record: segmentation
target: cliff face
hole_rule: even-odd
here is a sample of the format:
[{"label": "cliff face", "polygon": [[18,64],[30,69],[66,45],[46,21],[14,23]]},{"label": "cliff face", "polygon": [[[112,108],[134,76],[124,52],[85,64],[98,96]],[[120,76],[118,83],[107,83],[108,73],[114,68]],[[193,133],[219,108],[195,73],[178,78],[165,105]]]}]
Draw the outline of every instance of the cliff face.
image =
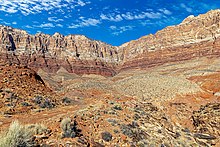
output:
[{"label": "cliff face", "polygon": [[55,72],[63,66],[67,71],[79,74],[83,74],[87,73],[92,74],[100,74],[106,76],[112,76],[123,70],[135,68],[145,68],[163,64],[169,62],[179,61],[191,59],[196,57],[209,56],[220,56],[220,10],[214,10],[196,17],[192,16],[187,17],[182,23],[176,26],[171,26],[159,31],[154,35],[145,36],[137,40],[126,43],[119,47],[114,47],[99,41],[91,40],[81,35],[72,35],[64,36],[56,32],[53,36],[42,34],[30,35],[24,31],[3,26],[0,27],[0,58],[7,62],[25,65],[35,69],[41,68],[49,72]]},{"label": "cliff face", "polygon": [[115,68],[120,59],[118,54],[117,47],[114,47],[99,41],[90,40],[84,36],[80,35],[74,35],[64,36],[58,33],[56,33],[52,36],[40,33],[33,36],[29,34],[22,30],[14,29],[10,27],[0,26],[0,43],[1,59],[2,59],[10,63],[25,65],[35,69],[41,68],[49,72],[55,72],[62,67],[63,67],[70,72],[73,72],[79,74],[90,73],[95,74],[99,74],[107,76],[111,76],[115,74]]},{"label": "cliff face", "polygon": [[169,62],[185,60],[190,59],[197,57],[207,56],[212,55],[220,55],[220,10],[214,10],[204,14],[200,15],[196,17],[192,16],[187,17],[182,23],[176,26],[171,26],[159,31],[154,35],[145,36],[137,40],[129,42],[121,46],[120,49],[123,50],[123,62],[121,70],[132,68],[145,68],[166,63]]}]

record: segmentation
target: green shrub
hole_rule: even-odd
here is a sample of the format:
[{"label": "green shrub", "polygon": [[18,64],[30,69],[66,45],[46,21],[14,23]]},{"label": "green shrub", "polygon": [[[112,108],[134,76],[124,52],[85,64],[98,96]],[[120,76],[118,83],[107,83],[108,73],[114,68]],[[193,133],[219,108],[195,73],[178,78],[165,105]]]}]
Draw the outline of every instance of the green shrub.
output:
[{"label": "green shrub", "polygon": [[73,101],[73,100],[67,97],[65,97],[62,99],[62,103],[66,104],[64,105],[68,105],[74,102]]},{"label": "green shrub", "polygon": [[103,140],[107,141],[108,142],[112,140],[112,135],[108,132],[102,132],[101,135]]},{"label": "green shrub", "polygon": [[118,110],[122,110],[121,106],[119,104],[115,104],[113,107],[113,109]]},{"label": "green shrub", "polygon": [[44,133],[49,133],[50,129],[49,131],[48,128],[45,126],[41,124],[30,124],[32,125],[28,125],[28,129],[33,130],[31,131],[35,134],[33,135],[42,135]]},{"label": "green shrub", "polygon": [[55,104],[51,99],[42,97],[43,96],[36,96],[33,100],[33,102],[41,108],[49,108],[50,109],[55,107]]},{"label": "green shrub", "polygon": [[63,132],[62,135],[63,138],[68,137],[74,138],[75,136],[74,127],[73,129],[74,125],[73,123],[72,123],[70,118],[66,118],[62,120],[60,126]]},{"label": "green shrub", "polygon": [[23,126],[17,121],[13,121],[15,122],[12,122],[7,132],[6,132],[1,135],[0,136],[0,147],[20,147],[18,146],[27,147],[34,146],[33,135],[33,131],[32,131],[25,126]]},{"label": "green shrub", "polygon": [[77,128],[77,122],[75,121],[73,121],[69,118],[64,118],[61,122],[60,126],[62,130],[62,136],[60,137],[65,138],[72,138],[79,137],[81,136],[80,131],[81,133],[81,130]]}]

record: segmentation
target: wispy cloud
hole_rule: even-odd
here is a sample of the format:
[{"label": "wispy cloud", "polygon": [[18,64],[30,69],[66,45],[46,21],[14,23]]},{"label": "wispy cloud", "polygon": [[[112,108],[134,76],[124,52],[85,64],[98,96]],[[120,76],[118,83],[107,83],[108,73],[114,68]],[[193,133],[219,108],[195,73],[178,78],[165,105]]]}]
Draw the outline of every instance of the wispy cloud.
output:
[{"label": "wispy cloud", "polygon": [[96,26],[101,23],[101,21],[97,19],[90,18],[86,19],[82,17],[81,16],[81,21],[80,19],[79,23],[75,24],[72,24],[67,27],[70,28],[74,28],[72,29],[78,28],[92,26]]},{"label": "wispy cloud", "polygon": [[31,29],[33,28],[33,26],[27,25],[23,27]]},{"label": "wispy cloud", "polygon": [[16,25],[18,23],[15,21],[11,23],[14,25]]},{"label": "wispy cloud", "polygon": [[149,20],[144,20],[146,21],[141,21],[140,24],[145,27],[148,26],[154,25],[155,23],[156,22],[152,22]]},{"label": "wispy cloud", "polygon": [[5,21],[1,22],[5,25],[6,25],[10,26],[12,24],[10,23]]},{"label": "wispy cloud", "polygon": [[172,15],[172,12],[169,10],[165,8],[161,9],[158,10],[166,15]]},{"label": "wispy cloud", "polygon": [[3,11],[9,13],[15,13],[19,11],[24,15],[26,15],[40,13],[43,11],[47,11],[55,9],[59,9],[69,7],[73,9],[76,7],[82,7],[86,5],[91,3],[90,1],[82,0],[44,0],[9,0],[11,1],[5,0],[1,0],[0,3],[0,11]]},{"label": "wispy cloud", "polygon": [[116,14],[112,14],[104,15],[106,14],[101,14],[100,17],[102,20],[107,20],[117,22],[124,20],[123,19],[120,14],[114,15]]},{"label": "wispy cloud", "polygon": [[54,28],[55,26],[51,23],[43,23],[45,24],[38,25],[34,25],[34,27],[45,28],[43,29],[47,28],[46,29],[50,28]]},{"label": "wispy cloud", "polygon": [[59,27],[63,28],[63,25],[61,24],[56,24],[57,27]]},{"label": "wispy cloud", "polygon": [[59,19],[56,17],[50,17],[49,16],[48,21],[54,22],[58,22],[65,21],[63,19]]},{"label": "wispy cloud", "polygon": [[138,14],[133,14],[129,12],[125,13],[127,14],[122,14],[123,17],[128,20],[141,19],[149,18],[152,19],[158,19],[162,17],[162,14],[159,12],[142,12]]},{"label": "wispy cloud", "polygon": [[130,30],[133,30],[134,26],[133,26],[127,25],[129,26],[123,26],[119,27],[115,26],[112,26],[108,27],[112,30],[112,34],[118,36],[118,35]]},{"label": "wispy cloud", "polygon": [[187,12],[192,13],[192,8],[189,7],[183,3],[182,4],[181,2],[180,7],[184,8]]},{"label": "wispy cloud", "polygon": [[[90,1],[86,1],[78,0],[77,4],[81,6],[84,6],[91,3]],[[71,0],[69,0],[69,1],[70,1]]]},{"label": "wispy cloud", "polygon": [[165,9],[159,9],[159,11],[155,11],[154,13],[154,11],[149,9],[150,10],[139,12],[128,12],[120,14],[121,13],[117,14],[116,13],[106,14],[101,14],[100,17],[102,20],[105,20],[117,22],[124,20],[132,20],[147,19],[145,18],[152,19],[158,19],[163,17],[163,15],[171,15],[172,13],[172,12],[164,8]]}]

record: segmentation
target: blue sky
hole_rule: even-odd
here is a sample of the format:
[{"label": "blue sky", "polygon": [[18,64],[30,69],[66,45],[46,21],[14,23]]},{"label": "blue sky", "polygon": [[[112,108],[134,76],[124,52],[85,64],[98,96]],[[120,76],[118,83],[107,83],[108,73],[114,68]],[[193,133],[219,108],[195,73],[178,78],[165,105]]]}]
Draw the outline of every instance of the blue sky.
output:
[{"label": "blue sky", "polygon": [[167,26],[179,24],[184,18],[190,15],[197,15],[203,13],[205,13],[210,10],[220,8],[220,0],[192,0],[188,1],[180,0],[106,0],[0,0],[0,24],[5,25],[12,26],[12,27],[26,30],[28,33],[33,34],[40,32],[53,35],[56,32],[66,35],[71,34],[81,34],[96,40],[100,40],[113,45],[120,45],[131,40],[135,40],[142,36],[158,31]]}]

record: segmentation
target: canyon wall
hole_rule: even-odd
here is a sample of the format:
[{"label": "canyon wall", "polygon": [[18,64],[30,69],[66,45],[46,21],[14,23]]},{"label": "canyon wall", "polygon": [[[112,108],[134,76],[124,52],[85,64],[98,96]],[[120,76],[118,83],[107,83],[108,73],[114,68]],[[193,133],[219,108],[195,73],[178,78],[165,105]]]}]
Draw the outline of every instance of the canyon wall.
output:
[{"label": "canyon wall", "polygon": [[18,64],[30,67],[36,70],[40,68],[49,72],[55,72],[63,66],[67,71],[79,74],[98,74],[106,76],[113,76],[119,72],[129,69],[138,68],[147,68],[170,62],[180,61],[192,59],[197,57],[210,56],[220,56],[220,10],[212,10],[205,14],[200,15],[196,17],[192,16],[187,17],[181,24],[174,26],[170,26],[158,32],[154,35],[151,34],[143,37],[137,40],[126,43],[118,47],[115,47],[99,41],[92,40],[82,35],[72,35],[64,36],[58,33],[51,36],[49,35],[40,33],[35,35],[30,35],[25,31],[4,26],[0,26],[0,59],[1,59],[12,64]]},{"label": "canyon wall", "polygon": [[100,74],[106,76],[112,76],[116,74],[115,68],[120,60],[118,53],[118,48],[99,41],[92,40],[82,35],[72,35],[64,36],[58,33],[56,33],[52,36],[45,34],[40,33],[35,35],[30,35],[26,32],[22,30],[16,29],[10,27],[2,26],[0,28],[0,58],[10,63],[22,65],[37,69],[41,68],[46,71],[51,72],[55,72],[63,66],[67,71],[72,72],[79,74]]},{"label": "canyon wall", "polygon": [[220,56],[220,10],[212,10],[205,14],[200,15],[196,17],[192,16],[187,17],[181,24],[174,26],[170,26],[158,32],[154,35],[145,36],[137,40],[126,43],[119,47],[122,52],[123,58],[123,62],[121,66],[121,70],[124,70],[134,68],[146,68],[154,66],[163,64],[168,62],[172,62],[186,60],[198,57],[209,56]]}]

